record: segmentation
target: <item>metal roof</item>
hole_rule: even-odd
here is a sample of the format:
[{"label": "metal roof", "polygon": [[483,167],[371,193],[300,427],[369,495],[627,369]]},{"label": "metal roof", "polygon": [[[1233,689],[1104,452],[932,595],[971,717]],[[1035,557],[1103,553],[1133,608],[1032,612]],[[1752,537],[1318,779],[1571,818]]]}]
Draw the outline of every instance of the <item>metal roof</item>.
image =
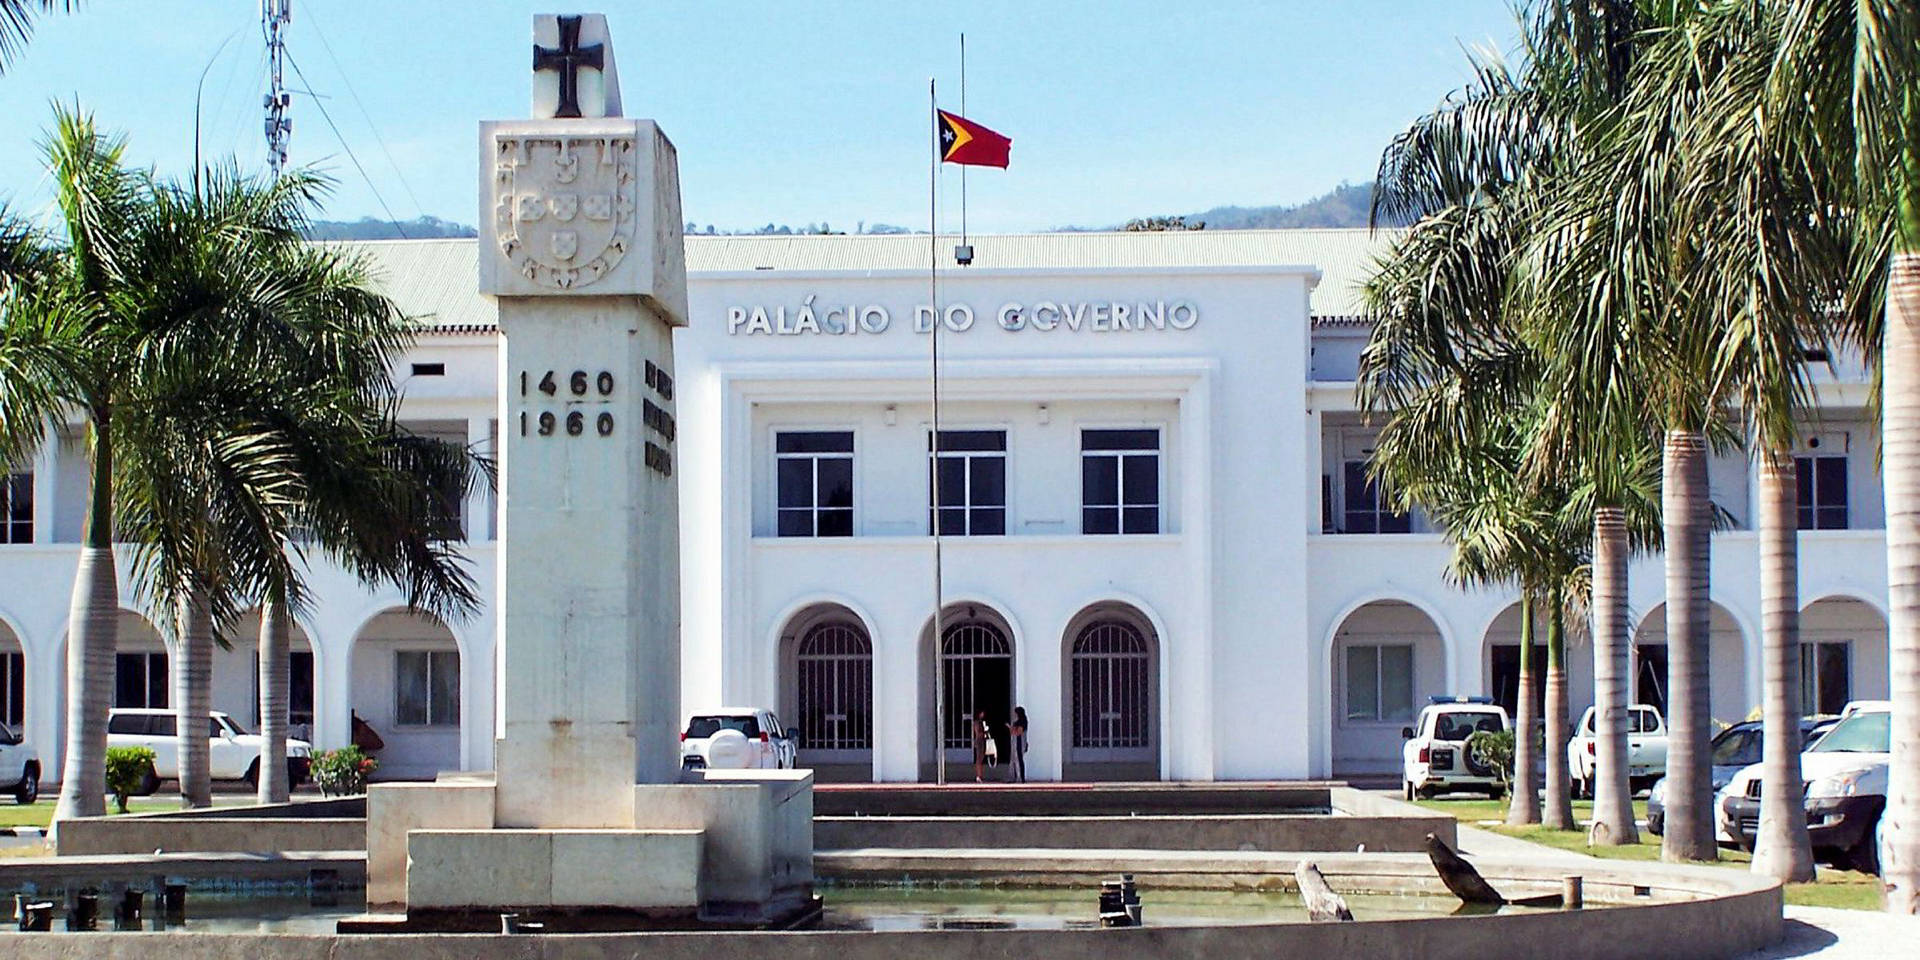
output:
[{"label": "metal roof", "polygon": [[[1106,232],[986,235],[969,238],[975,249],[975,266],[989,268],[1186,268],[1308,265],[1320,269],[1323,278],[1311,297],[1313,314],[1319,318],[1354,317],[1363,313],[1357,289],[1375,255],[1391,238],[1391,233],[1356,229],[1239,230],[1122,233]],[[472,238],[344,242],[333,245],[363,253],[381,289],[407,312],[448,333],[491,329],[496,319],[492,301],[477,292],[477,241]],[[746,272],[843,272],[856,276],[865,272],[925,269],[928,256],[927,235],[690,236],[685,239],[690,281],[697,286],[701,275]],[[941,237],[943,260],[957,238]]]}]

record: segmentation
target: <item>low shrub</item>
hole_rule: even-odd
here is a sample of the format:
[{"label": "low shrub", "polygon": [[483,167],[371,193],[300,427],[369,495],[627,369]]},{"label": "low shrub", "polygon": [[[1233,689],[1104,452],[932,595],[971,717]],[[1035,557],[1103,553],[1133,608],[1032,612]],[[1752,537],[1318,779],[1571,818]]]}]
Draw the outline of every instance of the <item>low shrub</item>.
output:
[{"label": "low shrub", "polygon": [[1515,744],[1515,734],[1511,731],[1479,731],[1469,737],[1466,748],[1475,761],[1498,771],[1503,782],[1511,782],[1513,775]]},{"label": "low shrub", "polygon": [[313,758],[310,769],[312,778],[325,796],[339,796],[365,793],[368,776],[378,768],[378,761],[355,746],[351,745],[337,749],[321,752]]},{"label": "low shrub", "polygon": [[143,747],[122,746],[109,748],[106,753],[105,766],[107,791],[113,795],[119,813],[127,813],[129,798],[140,791],[142,786],[155,774],[155,752],[149,748]]}]

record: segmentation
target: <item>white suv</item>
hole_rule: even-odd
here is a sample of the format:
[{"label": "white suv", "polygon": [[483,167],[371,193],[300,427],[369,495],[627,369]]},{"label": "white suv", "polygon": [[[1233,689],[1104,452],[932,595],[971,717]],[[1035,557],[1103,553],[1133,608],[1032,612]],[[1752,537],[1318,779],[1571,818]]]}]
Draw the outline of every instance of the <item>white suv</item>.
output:
[{"label": "white suv", "polygon": [[1415,726],[1403,728],[1403,794],[1405,799],[1428,798],[1439,792],[1458,790],[1482,791],[1496,799],[1507,789],[1503,771],[1476,758],[1466,742],[1474,733],[1511,731],[1511,724],[1505,709],[1485,697],[1435,697],[1418,715]]},{"label": "white suv", "polygon": [[[1668,733],[1659,710],[1649,705],[1635,704],[1628,709],[1628,753],[1630,789],[1633,794],[1648,789],[1665,775],[1668,750]],[[1596,707],[1587,707],[1567,748],[1569,773],[1575,795],[1589,798],[1593,796],[1597,758]]]},{"label": "white suv", "polygon": [[[109,712],[108,743],[110,747],[133,746],[150,748],[155,753],[155,773],[136,791],[142,795],[156,792],[160,780],[177,779],[179,771],[176,713],[169,709],[143,708],[115,708]],[[241,780],[256,784],[262,738],[243,729],[226,713],[214,712],[209,715],[209,763],[212,780]],[[304,782],[309,772],[312,749],[307,741],[289,738],[286,743],[289,783],[296,786]]]},{"label": "white suv", "polygon": [[776,716],[767,709],[724,707],[692,714],[681,736],[682,769],[785,769],[796,766],[798,730],[782,728]]},{"label": "white suv", "polygon": [[26,744],[21,736],[5,723],[0,723],[0,790],[10,791],[19,805],[33,804],[38,799],[41,767],[37,753],[32,746]]}]

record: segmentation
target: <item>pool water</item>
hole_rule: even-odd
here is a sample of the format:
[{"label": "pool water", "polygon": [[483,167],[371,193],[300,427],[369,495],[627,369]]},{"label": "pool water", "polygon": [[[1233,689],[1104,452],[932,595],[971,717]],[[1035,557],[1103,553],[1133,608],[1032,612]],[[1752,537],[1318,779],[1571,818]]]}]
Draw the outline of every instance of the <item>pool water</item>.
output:
[{"label": "pool water", "polygon": [[[1098,887],[1032,887],[944,881],[925,883],[821,883],[819,890],[826,904],[821,930],[1073,929],[1098,927]],[[191,892],[184,923],[169,923],[150,907],[138,928],[144,932],[188,932],[333,934],[337,921],[365,913],[362,891],[342,891],[336,895],[249,894],[226,892]],[[1308,920],[1298,895],[1283,892],[1155,889],[1149,877],[1139,887],[1145,926],[1229,925]],[[1458,901],[1447,895],[1362,895],[1345,896],[1357,920],[1372,920],[1446,916],[1462,911]],[[65,905],[61,896],[45,895],[58,905],[53,932],[65,934]],[[103,896],[99,930],[114,930],[109,899]]]}]

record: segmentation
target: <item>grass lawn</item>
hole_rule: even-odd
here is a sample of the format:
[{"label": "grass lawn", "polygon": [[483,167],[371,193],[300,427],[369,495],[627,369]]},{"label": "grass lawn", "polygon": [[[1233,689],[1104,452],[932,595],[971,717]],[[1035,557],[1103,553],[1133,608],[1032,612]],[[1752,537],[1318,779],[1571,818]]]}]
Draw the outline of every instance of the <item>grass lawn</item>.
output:
[{"label": "grass lawn", "polygon": [[[1416,802],[1418,806],[1453,815],[1461,822],[1547,846],[1606,859],[1660,861],[1660,838],[1641,832],[1641,842],[1630,846],[1588,847],[1584,831],[1556,831],[1537,826],[1510,827],[1501,822],[1487,825],[1484,821],[1504,821],[1506,803],[1482,799],[1437,799]],[[1786,885],[1785,902],[1796,905],[1879,911],[1883,907],[1879,878],[1872,875],[1822,866],[1814,883]],[[1722,849],[1716,865],[1745,870],[1752,857],[1742,851]],[[1591,817],[1591,801],[1573,802],[1575,820],[1584,821]],[[1635,801],[1635,816],[1644,821],[1646,811],[1644,801]]]},{"label": "grass lawn", "polygon": [[[1497,801],[1481,798],[1477,799],[1436,799],[1415,801],[1415,805],[1431,810],[1452,815],[1461,822],[1470,825],[1479,825],[1485,821],[1504,821],[1508,805],[1505,800]],[[1591,800],[1574,800],[1571,805],[1576,821],[1590,820],[1593,805]],[[1644,800],[1635,800],[1634,805],[1635,819],[1644,820],[1646,815],[1646,805]]]},{"label": "grass lawn", "polygon": [[[45,828],[50,823],[55,806],[55,797],[48,796],[31,805],[20,805],[0,800],[0,828],[25,827]],[[132,798],[129,804],[129,813],[159,812],[180,809],[178,796],[163,793],[154,796]],[[215,800],[216,806],[235,802],[251,802],[251,796],[236,796],[235,801],[216,795]],[[110,814],[114,811],[114,803],[109,799],[106,806]]]}]

